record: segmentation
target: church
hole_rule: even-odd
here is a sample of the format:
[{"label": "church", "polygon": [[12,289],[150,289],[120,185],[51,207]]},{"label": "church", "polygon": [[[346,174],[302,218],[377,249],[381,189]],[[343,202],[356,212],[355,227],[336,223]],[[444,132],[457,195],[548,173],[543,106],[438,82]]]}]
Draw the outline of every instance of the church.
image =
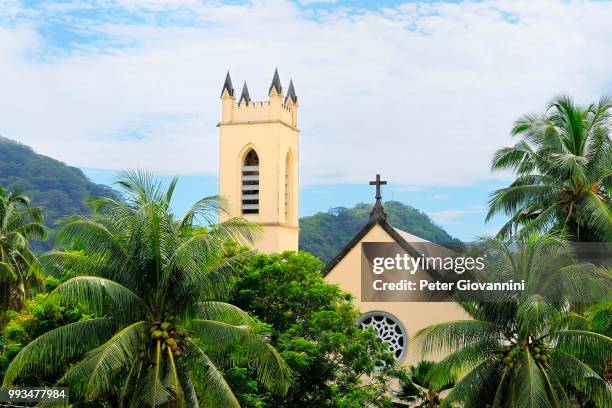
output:
[{"label": "church", "polygon": [[[285,93],[278,72],[275,71],[268,92],[268,101],[251,101],[246,81],[238,98],[228,71],[221,93],[221,119],[218,125],[220,132],[219,193],[227,202],[227,213],[221,216],[221,221],[234,217],[242,217],[262,226],[263,232],[253,246],[262,253],[276,253],[288,250],[298,251],[299,233],[299,157],[298,99],[292,79]],[[355,305],[363,314],[357,323],[361,328],[372,327],[389,347],[401,364],[414,364],[420,360],[419,353],[409,347],[410,336],[424,327],[445,321],[470,318],[459,305],[449,302],[387,301],[362,301],[362,263],[367,262],[361,246],[368,243],[395,243],[405,255],[416,256],[427,241],[410,233],[393,227],[388,223],[382,200],[381,186],[387,183],[378,176],[371,184],[376,186],[375,202],[368,222],[322,271],[328,283],[336,284],[344,291],[353,294]],[[419,270],[418,274],[427,275],[430,270]]]}]

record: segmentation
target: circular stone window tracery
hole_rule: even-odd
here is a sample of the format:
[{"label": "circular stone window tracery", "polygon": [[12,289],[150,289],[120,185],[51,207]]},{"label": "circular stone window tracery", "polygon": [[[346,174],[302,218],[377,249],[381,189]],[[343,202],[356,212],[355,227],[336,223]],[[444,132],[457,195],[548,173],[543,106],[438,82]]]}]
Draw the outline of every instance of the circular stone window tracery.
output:
[{"label": "circular stone window tracery", "polygon": [[358,320],[358,325],[361,330],[371,327],[376,332],[381,340],[389,345],[390,351],[394,354],[397,361],[402,361],[407,349],[407,335],[404,327],[400,321],[394,316],[386,312],[378,311],[373,311],[367,313]]}]

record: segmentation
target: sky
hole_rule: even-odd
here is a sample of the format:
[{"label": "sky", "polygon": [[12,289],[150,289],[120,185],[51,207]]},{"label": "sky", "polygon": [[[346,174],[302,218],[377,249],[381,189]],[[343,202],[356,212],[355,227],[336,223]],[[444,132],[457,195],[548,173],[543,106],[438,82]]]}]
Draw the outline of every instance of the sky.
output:
[{"label": "sky", "polygon": [[524,113],[541,112],[555,95],[569,94],[585,105],[612,91],[612,2],[532,0],[441,2],[409,1],[285,1],[277,0],[231,1],[112,0],[36,1],[0,0],[0,133],[83,170],[95,182],[110,183],[117,169],[145,168],[165,178],[182,176],[176,207],[178,212],[198,197],[217,191],[219,95],[228,68],[237,91],[246,79],[253,100],[264,100],[276,66],[285,89],[292,77],[299,98],[301,214],[306,215],[334,207],[373,201],[374,192],[367,182],[379,173],[390,183],[382,190],[386,199],[396,199],[426,212],[452,235],[464,239],[494,233],[503,219],[484,224],[488,194],[511,181],[511,173],[490,173],[490,159],[496,148],[514,143],[508,134],[514,120]]}]

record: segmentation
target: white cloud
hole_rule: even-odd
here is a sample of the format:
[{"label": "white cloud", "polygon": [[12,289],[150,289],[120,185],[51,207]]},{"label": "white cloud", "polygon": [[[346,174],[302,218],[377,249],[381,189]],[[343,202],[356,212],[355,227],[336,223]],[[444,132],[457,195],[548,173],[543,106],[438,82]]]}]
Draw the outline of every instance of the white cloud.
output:
[{"label": "white cloud", "polygon": [[431,196],[432,201],[433,200],[447,200],[451,198],[451,196],[447,194],[435,194]]},{"label": "white cloud", "polygon": [[[50,55],[46,37],[36,30],[42,21],[30,12],[16,19],[18,4],[12,7],[11,25],[0,30],[0,132],[73,165],[92,168],[116,169],[140,166],[165,174],[216,173],[220,89],[228,67],[238,90],[246,78],[253,98],[264,99],[274,67],[278,66],[285,88],[291,75],[300,98],[301,158],[302,181],[307,184],[367,181],[379,171],[394,186],[458,185],[490,178],[489,163],[493,149],[510,143],[508,129],[519,114],[542,109],[551,96],[568,92],[584,103],[612,92],[609,74],[612,70],[612,3],[579,1],[489,1],[460,3],[413,3],[377,11],[348,12],[346,8],[306,11],[287,1],[258,0],[242,6],[161,0],[121,0],[121,4],[105,1],[105,8],[121,8],[138,16],[138,20],[106,19],[81,21],[73,15],[54,15],[56,24],[73,24],[84,33],[104,37],[87,44],[75,44],[68,50]],[[167,24],[159,24],[160,14],[172,20]]]},{"label": "white cloud", "polygon": [[299,3],[304,6],[316,4],[335,4],[336,2],[336,0],[298,0]]},{"label": "white cloud", "polygon": [[469,209],[465,210],[461,209],[449,209],[445,210],[429,212],[428,211],[428,215],[436,222],[440,224],[459,224],[463,223],[462,219],[467,216],[476,214],[480,214],[484,213],[484,209]]}]

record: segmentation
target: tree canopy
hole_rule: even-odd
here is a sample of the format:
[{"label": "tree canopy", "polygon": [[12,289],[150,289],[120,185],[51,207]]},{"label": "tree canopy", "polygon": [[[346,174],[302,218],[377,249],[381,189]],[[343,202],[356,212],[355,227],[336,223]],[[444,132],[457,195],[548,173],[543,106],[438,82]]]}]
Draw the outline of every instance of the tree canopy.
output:
[{"label": "tree canopy", "polygon": [[606,98],[587,106],[579,106],[569,97],[564,96],[553,99],[545,112],[520,117],[515,123],[511,134],[522,139],[513,146],[501,148],[495,153],[492,163],[492,170],[511,170],[518,176],[508,187],[492,192],[487,220],[499,212],[509,216],[510,220],[500,230],[499,235],[507,238],[513,234],[528,235],[533,231],[554,231],[566,233],[575,241],[612,241],[612,98]]},{"label": "tree canopy", "polygon": [[[386,344],[380,341],[372,329],[361,331],[355,323],[359,313],[352,304],[351,296],[343,292],[336,285],[326,284],[320,272],[324,264],[307,252],[284,252],[283,254],[257,255],[248,263],[241,278],[236,282],[235,304],[272,327],[272,343],[294,373],[287,395],[281,396],[269,395],[256,388],[247,389],[239,396],[245,407],[268,406],[293,408],[324,407],[360,407],[367,406],[386,407],[391,405],[388,382],[396,373],[395,361]],[[236,378],[238,383],[247,384],[250,376],[246,373]]]},{"label": "tree canopy", "polygon": [[170,405],[180,407],[207,406],[239,407],[238,401],[222,374],[222,369],[234,365],[245,365],[252,368],[258,381],[274,393],[284,394],[288,386],[290,371],[275,349],[266,342],[252,318],[237,307],[224,302],[239,266],[250,254],[246,252],[227,257],[224,247],[228,239],[251,243],[255,227],[238,218],[205,228],[217,217],[218,200],[214,197],[200,199],[182,218],[175,218],[169,207],[176,184],[176,179],[165,189],[150,175],[137,172],[124,172],[118,178],[127,199],[121,202],[107,197],[96,200],[93,217],[76,216],[66,222],[58,234],[58,245],[64,249],[47,253],[40,259],[48,272],[70,278],[56,287],[49,295],[64,305],[83,304],[95,314],[95,318],[76,321],[42,334],[23,348],[6,369],[3,385],[9,386],[30,375],[43,376],[60,375],[56,385],[70,386],[72,399],[78,401],[94,401],[112,396],[120,407],[124,404],[154,407]]},{"label": "tree canopy", "polygon": [[42,224],[42,209],[30,206],[29,198],[22,194],[5,190],[0,185],[0,307],[4,309],[10,308],[19,310],[23,304],[32,293],[32,289],[40,287],[44,276],[44,271],[35,255],[30,249],[30,238],[45,238],[46,230]]},{"label": "tree canopy", "polygon": [[500,292],[492,302],[462,302],[463,307],[473,319],[443,322],[423,329],[416,333],[414,343],[419,345],[424,354],[444,352],[449,354],[435,367],[428,380],[435,386],[442,386],[459,376],[454,386],[441,405],[450,407],[454,403],[466,408],[487,406],[515,408],[532,407],[568,407],[575,403],[590,403],[597,407],[609,407],[612,402],[612,388],[602,377],[607,363],[612,357],[612,339],[602,334],[596,333],[575,324],[567,305],[591,295],[605,299],[611,278],[607,272],[597,270],[593,265],[576,263],[570,246],[561,239],[551,236],[534,234],[518,242],[516,248],[509,242],[497,239],[486,240],[487,255],[493,260],[491,272],[500,280],[525,281],[526,289],[517,296],[510,292]]}]

